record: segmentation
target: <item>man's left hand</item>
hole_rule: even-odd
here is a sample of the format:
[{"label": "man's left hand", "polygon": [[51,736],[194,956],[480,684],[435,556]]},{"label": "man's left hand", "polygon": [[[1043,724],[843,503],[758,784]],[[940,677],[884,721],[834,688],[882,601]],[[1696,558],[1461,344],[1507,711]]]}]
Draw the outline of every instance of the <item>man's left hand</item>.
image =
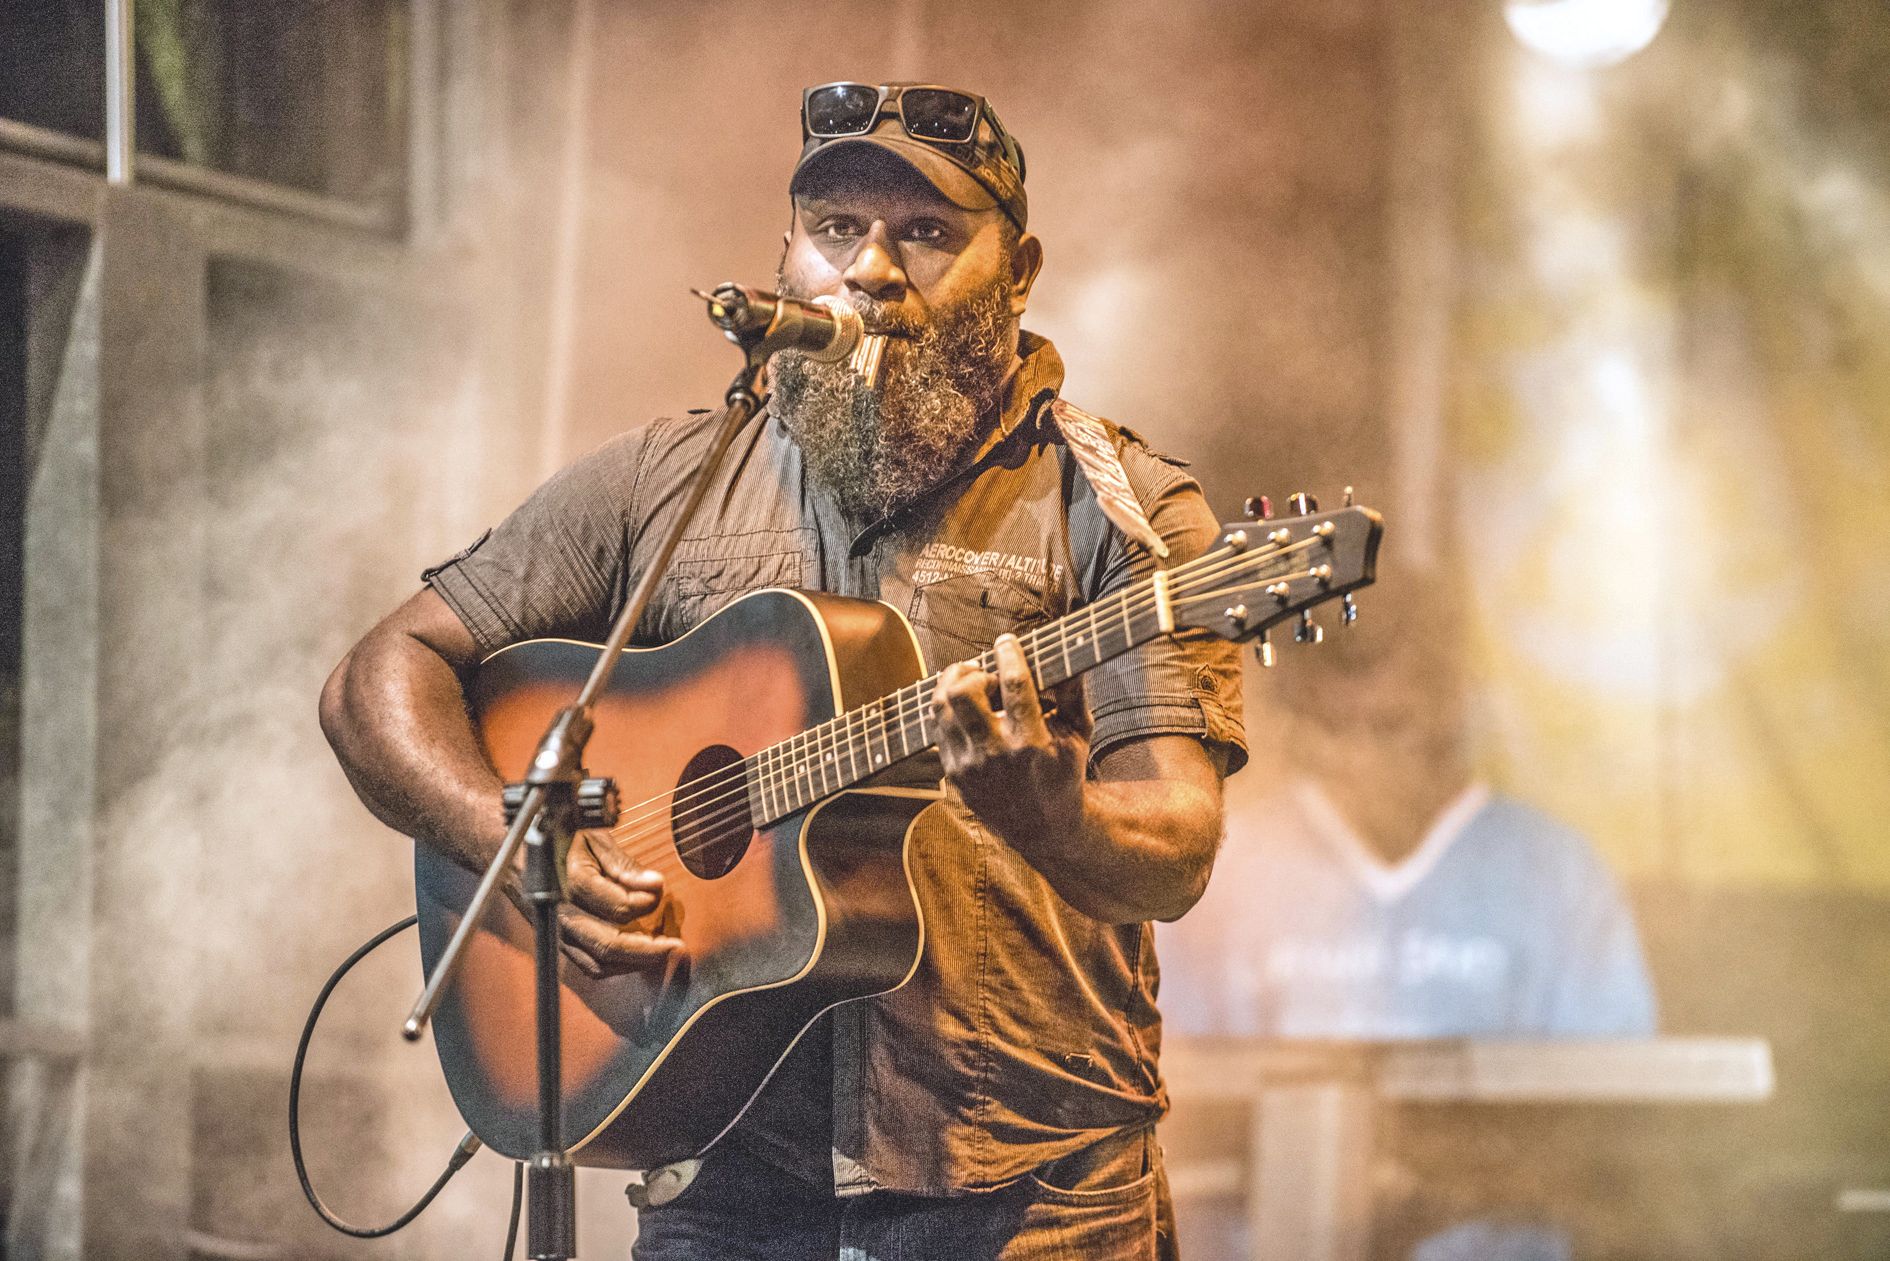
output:
[{"label": "man's left hand", "polygon": [[947,779],[955,786],[967,807],[998,835],[1021,848],[1045,834],[1080,829],[1083,819],[1085,774],[1090,744],[1089,716],[1076,680],[1058,693],[1056,711],[1047,715],[1017,636],[1006,633],[993,646],[998,669],[995,677],[972,662],[958,662],[942,671],[932,702],[940,723],[939,747]]}]

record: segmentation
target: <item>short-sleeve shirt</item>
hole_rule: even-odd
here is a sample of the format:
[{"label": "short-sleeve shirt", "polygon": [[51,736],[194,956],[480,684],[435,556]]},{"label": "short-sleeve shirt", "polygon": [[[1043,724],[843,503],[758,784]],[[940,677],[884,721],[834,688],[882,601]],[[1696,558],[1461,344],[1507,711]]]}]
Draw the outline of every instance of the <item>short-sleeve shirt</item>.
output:
[{"label": "short-sleeve shirt", "polygon": [[[1014,851],[949,795],[921,815],[911,837],[911,874],[928,929],[916,975],[896,992],[836,1007],[804,1037],[730,1136],[764,1157],[846,1194],[879,1189],[942,1194],[998,1186],[1114,1131],[1154,1121],[1167,1107],[1158,1065],[1157,968],[1150,926],[1103,924],[1070,906]],[[1047,409],[1062,385],[1063,365],[1049,342],[1027,333],[995,430],[964,470],[881,520],[851,518],[809,474],[800,449],[765,409],[737,434],[633,638],[658,645],[685,633],[741,593],[790,586],[887,602],[909,619],[930,669],[983,653],[999,635],[1061,617],[1148,575],[1156,562],[1109,523]],[[486,652],[538,636],[602,640],[652,550],[677,515],[690,476],[705,458],[718,416],[701,413],[656,422],[617,438],[558,474],[471,548],[425,575]],[[1143,646],[1083,676],[1094,725],[1091,759],[1127,739],[1173,732],[1202,739],[1231,771],[1244,761],[1238,658],[1231,644],[1187,632]],[[1111,428],[1127,478],[1176,565],[1209,549],[1219,531],[1193,478],[1124,429]]]}]

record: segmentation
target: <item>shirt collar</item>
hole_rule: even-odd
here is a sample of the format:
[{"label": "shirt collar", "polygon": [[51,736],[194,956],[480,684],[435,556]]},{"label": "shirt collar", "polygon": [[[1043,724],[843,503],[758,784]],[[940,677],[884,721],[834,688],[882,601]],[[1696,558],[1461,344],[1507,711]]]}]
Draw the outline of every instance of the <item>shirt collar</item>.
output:
[{"label": "shirt collar", "polygon": [[967,464],[923,492],[870,523],[854,537],[849,552],[856,557],[870,550],[877,538],[896,526],[911,510],[932,499],[947,488],[975,476],[1013,435],[1037,425],[1042,409],[1055,398],[1063,383],[1065,368],[1060,355],[1049,339],[1023,329],[1018,340],[1020,361],[1003,387],[997,423],[976,448],[974,456]]},{"label": "shirt collar", "polygon": [[1019,348],[1020,362],[1005,384],[998,422],[977,449],[974,466],[1027,422],[1034,423],[1041,408],[1060,391],[1065,376],[1065,366],[1058,351],[1048,339],[1028,331],[1020,331]]}]

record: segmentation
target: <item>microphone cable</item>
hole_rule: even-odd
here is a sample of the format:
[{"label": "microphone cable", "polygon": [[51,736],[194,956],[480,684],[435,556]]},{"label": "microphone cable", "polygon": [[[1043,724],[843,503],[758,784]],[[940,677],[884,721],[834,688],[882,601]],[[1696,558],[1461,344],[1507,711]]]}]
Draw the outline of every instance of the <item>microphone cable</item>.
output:
[{"label": "microphone cable", "polygon": [[[417,923],[417,915],[411,915],[380,931],[348,956],[327,979],[311,1007],[296,1049],[290,1080],[288,1129],[292,1160],[304,1197],[322,1220],[335,1231],[357,1238],[370,1239],[392,1235],[412,1222],[483,1145],[470,1130],[461,1138],[445,1168],[417,1202],[386,1226],[360,1227],[345,1221],[328,1208],[312,1185],[305,1163],[300,1137],[299,1108],[301,1083],[307,1052],[320,1016],[334,989],[354,966],[389,939]],[[522,1200],[523,1163],[514,1161],[513,1195],[505,1255],[509,1260],[514,1247]]]}]

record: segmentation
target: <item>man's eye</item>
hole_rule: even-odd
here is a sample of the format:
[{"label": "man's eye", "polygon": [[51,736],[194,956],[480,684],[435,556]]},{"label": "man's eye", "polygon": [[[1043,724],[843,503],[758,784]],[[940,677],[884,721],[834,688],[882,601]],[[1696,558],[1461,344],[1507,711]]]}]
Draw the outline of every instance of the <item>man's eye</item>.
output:
[{"label": "man's eye", "polygon": [[944,225],[934,222],[927,221],[914,224],[907,231],[908,238],[920,242],[935,243],[943,239],[945,232]]},{"label": "man's eye", "polygon": [[830,220],[820,225],[816,232],[825,240],[848,240],[858,235],[858,226],[848,221]]}]

